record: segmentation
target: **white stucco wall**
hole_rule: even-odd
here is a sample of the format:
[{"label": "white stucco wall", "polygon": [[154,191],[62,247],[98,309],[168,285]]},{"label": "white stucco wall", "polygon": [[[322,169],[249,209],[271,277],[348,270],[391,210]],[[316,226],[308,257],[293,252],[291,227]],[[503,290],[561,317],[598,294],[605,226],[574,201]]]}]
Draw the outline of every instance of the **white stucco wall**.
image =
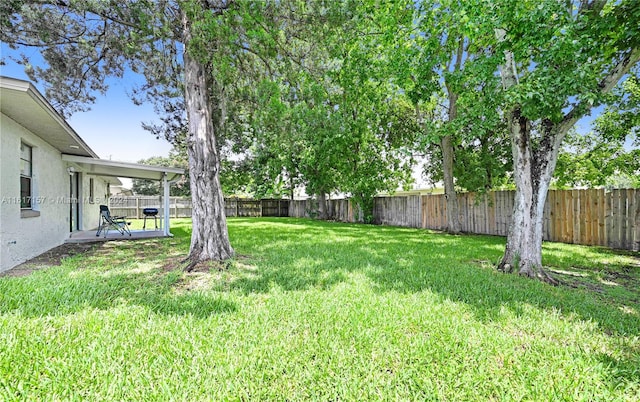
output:
[{"label": "white stucco wall", "polygon": [[[69,206],[67,200],[69,188],[69,177],[66,164],[61,160],[61,155],[59,151],[2,113],[0,117],[0,163],[0,271],[6,270],[53,247],[62,244],[69,234]],[[32,161],[33,167],[33,209],[39,212],[39,216],[31,217],[21,217],[20,199],[20,145],[21,141],[33,147]]]},{"label": "white stucco wall", "polygon": [[[7,270],[56,246],[61,244],[69,237],[70,229],[70,177],[67,169],[69,165],[62,161],[60,151],[29,131],[7,116],[1,113],[0,118],[0,272]],[[80,175],[80,196],[78,200],[80,211],[80,230],[89,230],[97,227],[99,220],[99,204],[106,204],[107,194],[107,181],[98,176],[89,175],[76,168]],[[33,166],[33,208],[40,216],[22,217],[20,206],[20,142],[33,146],[32,162]],[[93,204],[90,200],[90,178],[94,178],[94,193]]]},{"label": "white stucco wall", "polygon": [[[100,217],[99,207],[101,204],[108,205],[107,188],[107,182],[99,176],[85,174],[81,172],[81,179],[82,183],[81,188],[82,196],[79,200],[81,204],[80,208],[81,216],[81,230],[86,230],[97,229]],[[91,202],[90,195],[90,179],[94,178],[94,193],[93,202]]]}]

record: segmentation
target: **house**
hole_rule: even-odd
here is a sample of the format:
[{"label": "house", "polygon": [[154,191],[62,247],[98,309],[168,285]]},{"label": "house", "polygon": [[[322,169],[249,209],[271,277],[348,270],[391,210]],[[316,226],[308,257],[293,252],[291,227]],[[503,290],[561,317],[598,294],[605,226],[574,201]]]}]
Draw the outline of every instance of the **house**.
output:
[{"label": "house", "polygon": [[165,203],[163,213],[164,223],[164,235],[170,236],[169,227],[169,184],[183,173],[182,169],[134,164],[99,159],[97,155],[54,109],[32,84],[26,81],[0,76],[0,273],[65,242],[73,233],[97,228],[100,219],[99,204],[107,204],[112,186],[122,185],[118,177],[142,178],[157,180],[164,182]]}]

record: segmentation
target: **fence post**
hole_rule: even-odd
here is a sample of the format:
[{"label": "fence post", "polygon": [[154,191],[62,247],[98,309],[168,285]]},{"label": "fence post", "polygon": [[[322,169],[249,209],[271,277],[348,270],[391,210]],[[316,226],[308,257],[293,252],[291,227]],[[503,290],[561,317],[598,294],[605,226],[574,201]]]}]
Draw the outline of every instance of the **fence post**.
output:
[{"label": "fence post", "polygon": [[140,219],[139,208],[139,197],[136,197],[136,219]]}]

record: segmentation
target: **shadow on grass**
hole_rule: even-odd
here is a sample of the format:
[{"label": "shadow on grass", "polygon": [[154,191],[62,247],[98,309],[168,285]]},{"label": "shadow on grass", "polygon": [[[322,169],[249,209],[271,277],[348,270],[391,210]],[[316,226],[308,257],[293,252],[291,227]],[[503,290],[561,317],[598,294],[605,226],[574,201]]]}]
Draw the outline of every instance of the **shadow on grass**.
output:
[{"label": "shadow on grass", "polygon": [[[534,280],[497,272],[494,267],[504,252],[504,238],[492,236],[455,236],[419,230],[286,219],[263,219],[239,219],[231,225],[232,240],[238,251],[254,256],[254,261],[242,261],[242,265],[255,264],[249,276],[237,271],[238,277],[227,287],[249,293],[268,293],[275,284],[282,289],[294,291],[315,288],[325,289],[350,279],[351,274],[366,275],[376,291],[410,293],[430,291],[444,299],[465,303],[479,321],[496,322],[502,319],[505,307],[518,316],[531,313],[528,305],[538,309],[560,311],[569,319],[573,315],[579,319],[596,322],[601,331],[610,334],[638,336],[640,332],[639,306],[635,304],[635,313],[625,312],[620,302],[600,297],[589,291],[565,286],[553,287]],[[600,269],[604,260],[609,270],[627,268],[608,257],[619,254],[603,248],[589,248],[586,256],[584,248],[552,244],[543,250],[546,263],[561,268],[576,262],[592,270]],[[623,386],[630,381],[640,381],[640,358],[637,352],[630,351],[624,357],[598,356],[599,360],[610,368],[611,382],[614,386]]]},{"label": "shadow on grass", "polygon": [[0,282],[0,313],[17,313],[28,317],[53,316],[72,314],[88,308],[104,310],[123,305],[137,305],[142,306],[157,314],[170,315],[191,315],[198,318],[205,318],[214,314],[229,313],[237,310],[236,304],[219,297],[196,292],[179,293],[174,290],[181,276],[179,272],[164,272],[159,269],[167,257],[182,241],[178,237],[177,242],[173,239],[161,239],[131,242],[114,242],[102,243],[86,254],[65,259],[60,267],[52,267],[23,278],[3,278]]},{"label": "shadow on grass", "polygon": [[[269,291],[274,284],[285,290],[302,290],[313,287],[327,288],[346,280],[351,273],[361,273],[370,279],[377,290],[408,293],[429,290],[447,299],[466,303],[480,320],[498,320],[505,305],[519,315],[525,303],[542,309],[557,309],[567,313],[573,313],[584,320],[595,320],[606,332],[640,335],[640,321],[636,312],[625,312],[621,305],[588,291],[563,286],[553,287],[530,279],[499,273],[493,267],[504,251],[504,238],[492,236],[453,236],[420,230],[276,218],[238,219],[233,222],[231,233],[237,250],[256,257],[255,265],[260,268],[252,270],[251,275],[241,275],[229,287],[248,293]],[[544,250],[545,259],[554,264],[569,264],[574,260],[598,270],[598,259],[607,260],[611,250],[590,248],[588,259],[579,256],[583,249],[572,250],[570,245],[562,247],[562,252],[574,258],[557,255],[556,245]],[[611,262],[607,269],[622,268]]]}]

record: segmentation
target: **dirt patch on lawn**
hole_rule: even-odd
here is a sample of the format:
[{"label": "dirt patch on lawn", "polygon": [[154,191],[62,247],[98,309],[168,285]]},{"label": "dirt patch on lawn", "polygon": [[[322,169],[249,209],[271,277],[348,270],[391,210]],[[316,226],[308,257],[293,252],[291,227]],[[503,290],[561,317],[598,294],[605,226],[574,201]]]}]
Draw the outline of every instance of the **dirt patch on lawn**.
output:
[{"label": "dirt patch on lawn", "polygon": [[186,255],[181,255],[179,256],[175,256],[167,258],[161,268],[163,272],[168,272],[180,269],[183,269],[186,263],[185,264]]},{"label": "dirt patch on lawn", "polygon": [[7,271],[0,274],[0,276],[15,277],[20,277],[27,276],[35,271],[49,267],[61,265],[63,259],[77,255],[86,253],[90,251],[95,247],[97,243],[66,243],[64,244],[49,250]]}]

